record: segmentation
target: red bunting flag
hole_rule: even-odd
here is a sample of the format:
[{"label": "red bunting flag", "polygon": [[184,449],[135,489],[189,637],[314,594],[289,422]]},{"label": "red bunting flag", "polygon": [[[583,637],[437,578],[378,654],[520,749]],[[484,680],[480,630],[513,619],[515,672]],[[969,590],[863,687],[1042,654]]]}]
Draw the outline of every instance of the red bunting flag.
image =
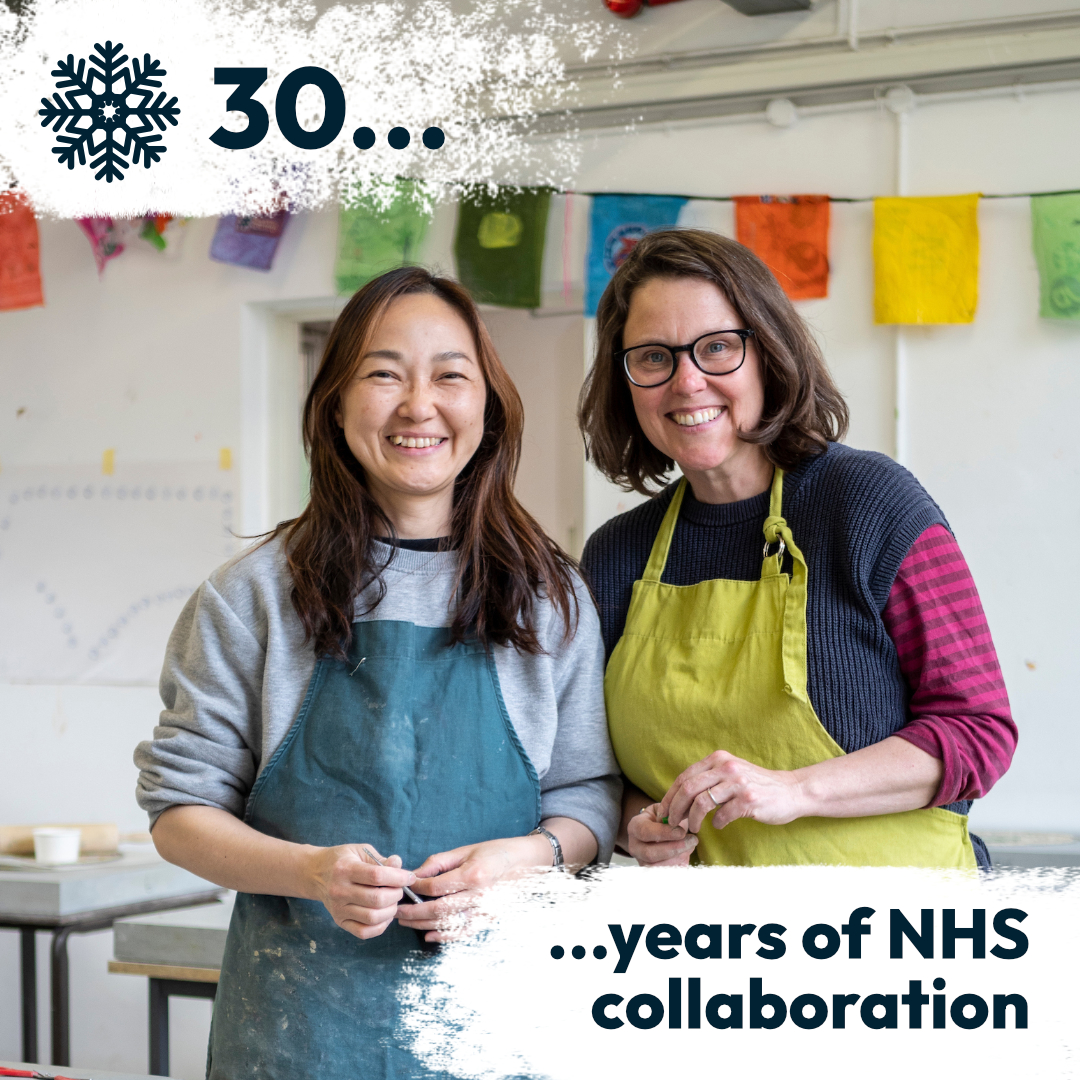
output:
[{"label": "red bunting flag", "polygon": [[0,193],[0,310],[12,310],[44,305],[39,266],[39,236],[37,224],[33,211],[21,195],[9,191]]},{"label": "red bunting flag", "polygon": [[736,211],[736,239],[749,248],[764,261],[791,299],[825,298],[828,292],[828,238],[830,215],[829,197],[822,195],[797,195],[793,196],[739,196],[734,199]]}]

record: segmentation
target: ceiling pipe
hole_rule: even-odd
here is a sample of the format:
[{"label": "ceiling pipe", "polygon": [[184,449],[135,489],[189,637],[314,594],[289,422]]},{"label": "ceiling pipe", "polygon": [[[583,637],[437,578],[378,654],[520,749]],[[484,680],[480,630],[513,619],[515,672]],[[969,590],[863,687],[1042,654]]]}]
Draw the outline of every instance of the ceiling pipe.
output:
[{"label": "ceiling pipe", "polygon": [[853,51],[859,51],[858,10],[859,0],[847,0],[848,9],[847,16],[847,39],[849,48]]},{"label": "ceiling pipe", "polygon": [[1080,27],[1080,11],[1053,12],[1044,14],[968,20],[957,22],[868,30],[859,28],[858,0],[838,0],[836,33],[823,37],[799,38],[723,48],[662,53],[622,59],[566,66],[566,78],[574,79],[686,69],[765,58],[827,52],[841,48],[860,50],[866,46],[937,41],[983,34],[1026,33]]}]

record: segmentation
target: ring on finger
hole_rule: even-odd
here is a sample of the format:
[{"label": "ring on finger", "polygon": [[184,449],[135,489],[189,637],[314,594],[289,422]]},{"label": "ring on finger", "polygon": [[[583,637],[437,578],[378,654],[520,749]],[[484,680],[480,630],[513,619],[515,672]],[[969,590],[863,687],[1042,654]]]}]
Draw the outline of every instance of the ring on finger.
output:
[{"label": "ring on finger", "polygon": [[714,796],[712,788],[707,788],[706,791],[715,808],[720,805],[718,801]]}]

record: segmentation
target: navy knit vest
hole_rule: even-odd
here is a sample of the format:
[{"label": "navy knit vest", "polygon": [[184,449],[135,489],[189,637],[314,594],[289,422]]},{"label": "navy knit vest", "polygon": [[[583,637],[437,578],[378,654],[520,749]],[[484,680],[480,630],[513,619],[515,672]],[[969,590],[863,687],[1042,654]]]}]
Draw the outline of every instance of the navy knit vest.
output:
[{"label": "navy knit vest", "polygon": [[[882,454],[830,444],[826,452],[785,473],[782,512],[808,565],[807,636],[808,696],[824,727],[845,752],[852,752],[887,738],[908,722],[910,692],[882,616],[896,573],[913,543],[931,524],[949,526],[940,508],[907,470]],[[687,488],[662,581],[684,586],[715,578],[757,580],[761,573],[764,522],[768,514],[769,492],[735,503],[715,505],[698,502]],[[596,598],[608,656],[623,633],[634,581],[640,578],[676,486],[671,484],[650,501],[605,523],[587,540],[581,565]],[[971,801],[949,804],[948,810],[967,814]],[[976,853],[984,861],[981,841],[975,841]]]}]

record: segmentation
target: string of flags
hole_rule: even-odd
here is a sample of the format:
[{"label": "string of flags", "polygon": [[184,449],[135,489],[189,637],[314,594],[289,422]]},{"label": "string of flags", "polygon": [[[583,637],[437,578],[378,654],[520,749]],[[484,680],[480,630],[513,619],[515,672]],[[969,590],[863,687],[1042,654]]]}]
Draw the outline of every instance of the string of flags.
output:
[{"label": "string of flags", "polygon": [[[591,197],[588,247],[584,271],[586,316],[594,316],[600,296],[618,266],[648,232],[694,221],[693,204],[733,202],[736,239],[754,251],[769,267],[793,301],[827,297],[830,273],[829,243],[831,203],[873,202],[874,322],[915,325],[971,323],[975,318],[978,296],[979,234],[976,209],[981,198],[1029,197],[1033,248],[1040,281],[1040,317],[1080,322],[1080,190],[1003,196],[973,194],[939,197],[838,198],[817,194],[701,197],[631,193],[563,192]],[[514,308],[538,308],[542,300],[542,269],[552,188],[469,189],[459,201],[453,251],[459,278],[479,302]],[[335,278],[338,293],[346,296],[386,270],[416,261],[432,221],[417,199],[413,181],[400,179],[389,202],[379,207],[361,202],[340,209]],[[17,191],[0,192],[0,312],[43,306],[38,227],[31,207]],[[218,221],[208,255],[217,262],[258,271],[271,270],[291,215],[284,208],[266,216],[223,215]],[[163,253],[176,254],[186,221],[150,213],[132,221],[83,217],[76,222],[88,240],[99,274],[137,238]],[[569,220],[564,222],[562,260],[565,295],[569,295]]]}]

